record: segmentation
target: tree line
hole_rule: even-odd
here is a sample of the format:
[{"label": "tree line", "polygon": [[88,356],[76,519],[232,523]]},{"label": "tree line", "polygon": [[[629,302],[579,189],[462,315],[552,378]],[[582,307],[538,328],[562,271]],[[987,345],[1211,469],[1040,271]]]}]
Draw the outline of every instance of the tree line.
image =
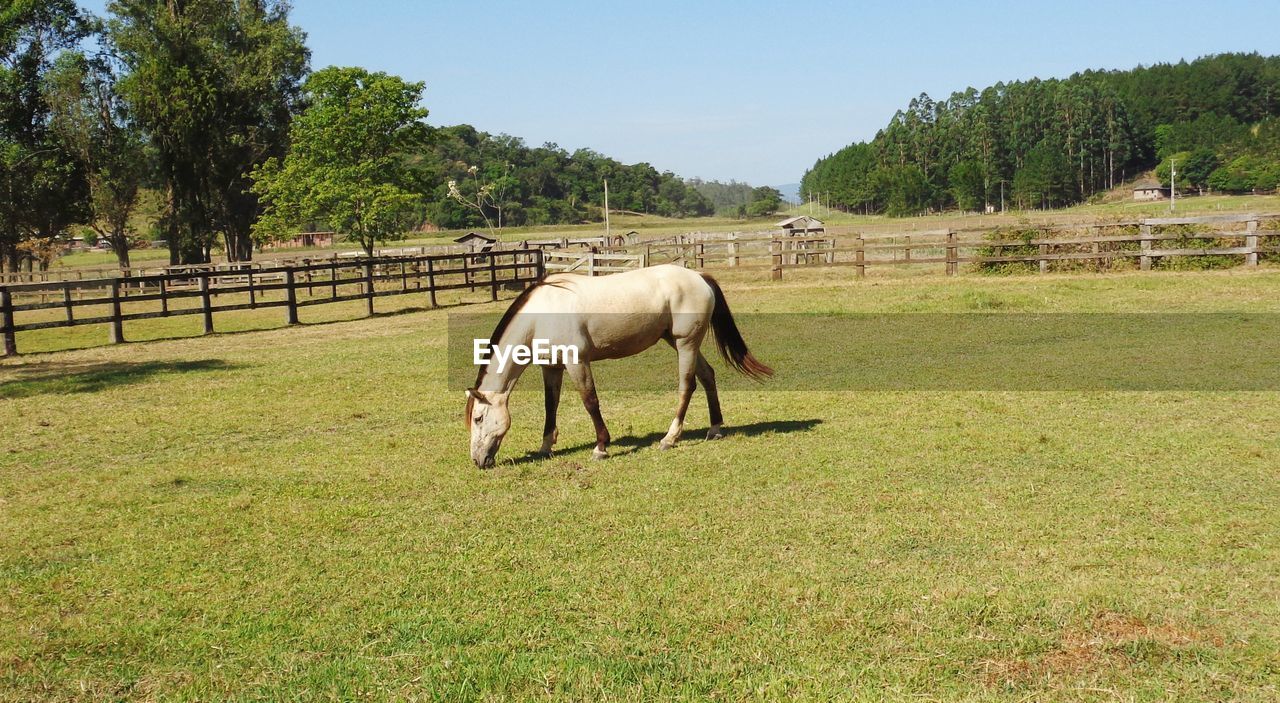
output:
[{"label": "tree line", "polygon": [[980,91],[970,87],[939,102],[921,93],[868,142],[856,143],[818,160],[802,179],[801,193],[846,210],[904,215],[954,208],[974,210],[1004,202],[1020,208],[1060,207],[1081,201],[1154,167],[1168,185],[1168,171],[1177,170],[1179,185],[1237,193],[1276,189],[1280,171],[1280,57],[1255,54],[1220,54],[1175,64],[1161,64],[1124,71],[1086,71],[1067,78],[999,83]]},{"label": "tree line", "polygon": [[171,264],[208,262],[217,248],[231,261],[248,260],[263,243],[292,236],[301,228],[330,228],[367,249],[428,223],[444,228],[516,226],[600,221],[606,180],[611,209],[678,217],[712,215],[717,205],[696,186],[646,163],[627,165],[587,149],[568,152],[552,143],[530,149],[520,138],[483,133],[467,125],[431,128],[421,105],[423,84],[358,68],[331,67],[312,72],[305,34],[290,22],[285,0],[113,0],[104,19],[82,11],[73,0],[9,0],[0,15],[0,265],[8,270],[53,256],[76,226],[87,226],[110,244],[122,266],[129,266],[129,250],[142,236],[134,223],[149,218],[150,235],[167,242]]}]

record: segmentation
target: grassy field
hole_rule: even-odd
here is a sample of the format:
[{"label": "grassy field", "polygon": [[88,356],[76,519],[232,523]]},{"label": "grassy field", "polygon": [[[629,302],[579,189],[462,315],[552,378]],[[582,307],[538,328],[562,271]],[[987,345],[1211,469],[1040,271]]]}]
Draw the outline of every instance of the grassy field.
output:
[{"label": "grassy field", "polygon": [[[675,401],[671,393],[601,391],[603,408],[616,441],[612,459],[590,462],[591,425],[569,393],[562,407],[561,452],[546,461],[523,456],[538,445],[542,401],[531,374],[513,397],[514,426],[494,471],[480,472],[467,461],[460,394],[445,388],[445,310],[409,311],[372,318],[27,356],[0,365],[0,700],[1090,700],[1276,700],[1280,695],[1280,392],[804,392],[759,389],[724,393],[728,438],[704,442],[705,404],[696,396],[686,441],[669,453],[655,448]],[[791,311],[934,312],[1280,312],[1280,270],[1019,277],[872,277],[859,282],[838,271],[801,271],[775,284],[752,272],[722,276],[735,313]],[[238,316],[238,330],[278,324],[275,310]],[[359,315],[357,304],[316,308],[332,319]],[[177,333],[165,328],[139,328],[133,338]],[[387,298],[386,311],[422,302]],[[832,374],[859,373],[835,359]]]}]

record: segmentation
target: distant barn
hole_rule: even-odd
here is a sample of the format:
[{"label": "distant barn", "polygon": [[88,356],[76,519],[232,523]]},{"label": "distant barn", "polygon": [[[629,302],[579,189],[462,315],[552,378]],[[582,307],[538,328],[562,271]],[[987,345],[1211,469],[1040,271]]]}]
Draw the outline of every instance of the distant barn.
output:
[{"label": "distant barn", "polygon": [[822,222],[810,216],[797,216],[789,218],[777,223],[776,226],[782,229],[784,233],[790,236],[807,236],[824,232],[824,226]]},{"label": "distant barn", "polygon": [[471,252],[482,252],[490,250],[497,241],[495,238],[486,236],[473,231],[454,239],[455,243],[466,245]]},{"label": "distant barn", "polygon": [[1151,180],[1146,180],[1138,182],[1134,185],[1133,194],[1134,201],[1147,201],[1162,200],[1169,197],[1169,188],[1163,186],[1158,182]]}]

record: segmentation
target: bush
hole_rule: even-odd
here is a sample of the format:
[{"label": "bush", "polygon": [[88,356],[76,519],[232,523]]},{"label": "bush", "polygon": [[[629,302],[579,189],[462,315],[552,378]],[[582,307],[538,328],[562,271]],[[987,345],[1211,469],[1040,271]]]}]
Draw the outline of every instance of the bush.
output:
[{"label": "bush", "polygon": [[[1215,248],[1244,246],[1243,235],[1236,237],[1218,237],[1213,229],[1204,225],[1174,225],[1160,228],[1156,233],[1178,235],[1177,239],[1163,240],[1153,243],[1154,249]],[[1211,255],[1209,256],[1184,256],[1156,257],[1152,264],[1153,270],[1188,271],[1210,270],[1231,268],[1242,264],[1245,258],[1241,255]]]}]

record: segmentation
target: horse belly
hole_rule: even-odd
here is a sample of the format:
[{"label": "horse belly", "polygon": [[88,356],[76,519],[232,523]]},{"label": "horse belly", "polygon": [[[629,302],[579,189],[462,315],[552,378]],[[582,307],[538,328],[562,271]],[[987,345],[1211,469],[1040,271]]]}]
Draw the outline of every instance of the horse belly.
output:
[{"label": "horse belly", "polygon": [[588,323],[586,336],[589,348],[587,353],[589,360],[598,360],[622,358],[643,352],[661,340],[669,326],[661,314],[615,315]]}]

